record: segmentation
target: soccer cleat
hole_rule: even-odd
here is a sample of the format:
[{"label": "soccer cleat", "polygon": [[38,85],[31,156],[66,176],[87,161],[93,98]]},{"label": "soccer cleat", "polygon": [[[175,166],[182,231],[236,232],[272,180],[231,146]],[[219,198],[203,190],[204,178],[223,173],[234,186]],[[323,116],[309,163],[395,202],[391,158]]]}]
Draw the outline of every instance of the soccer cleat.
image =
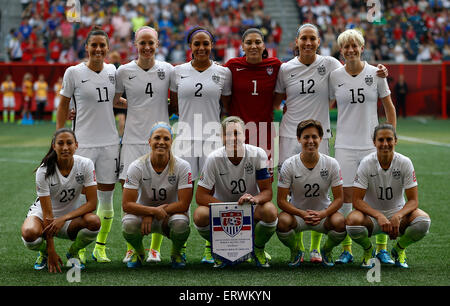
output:
[{"label": "soccer cleat", "polygon": [[288,263],[288,266],[291,267],[299,267],[303,261],[304,254],[303,253],[301,250],[298,250],[297,253],[291,251],[291,262]]},{"label": "soccer cleat", "polygon": [[409,267],[406,261],[406,252],[405,250],[398,252],[396,248],[394,247],[391,251],[391,255],[392,255],[395,261],[395,266],[406,269],[409,268]]},{"label": "soccer cleat", "polygon": [[124,263],[126,263],[130,261],[134,253],[134,251],[135,250],[131,249],[127,251],[125,256],[122,261]]},{"label": "soccer cleat", "polygon": [[353,262],[353,256],[350,252],[346,251],[342,252],[338,259],[335,262],[335,264],[347,264]]},{"label": "soccer cleat", "polygon": [[186,251],[186,246],[184,245],[181,250],[181,255],[185,262],[186,260],[187,262]]},{"label": "soccer cleat", "polygon": [[371,265],[370,260],[375,257],[375,251],[372,245],[366,250],[364,250],[363,259],[361,265],[362,268],[366,268],[370,269],[370,268],[374,267],[375,264],[373,262]]},{"label": "soccer cleat", "polygon": [[86,250],[87,249],[83,248],[78,251],[78,253],[79,259],[81,263],[86,264],[87,259],[86,256]]},{"label": "soccer cleat", "polygon": [[182,256],[180,255],[182,254],[177,254],[175,255],[171,255],[171,260],[172,268],[176,269],[180,269],[185,267],[186,266],[186,262]]},{"label": "soccer cleat", "polygon": [[254,256],[257,268],[258,267],[266,268],[270,267],[268,258],[266,256],[265,252],[263,248],[259,248],[255,247],[254,250]]},{"label": "soccer cleat", "polygon": [[43,268],[47,267],[47,255],[41,252],[40,251],[34,265],[34,269],[39,271],[40,270],[45,269]]},{"label": "soccer cleat", "polygon": [[322,260],[321,262],[323,266],[329,267],[333,267],[334,265],[331,255],[331,252],[327,253],[325,253],[322,249],[320,252]]},{"label": "soccer cleat", "polygon": [[150,249],[148,255],[148,256],[146,261],[151,263],[152,262],[161,262],[161,259],[160,252],[157,251],[153,249]]},{"label": "soccer cleat", "polygon": [[103,263],[107,263],[112,261],[106,256],[106,251],[105,253],[106,247],[103,245],[99,245],[97,244],[94,249],[92,253],[92,257],[96,262]]},{"label": "soccer cleat", "polygon": [[142,267],[143,263],[144,260],[143,255],[140,255],[134,252],[130,260],[126,263],[128,268],[138,268]]},{"label": "soccer cleat", "polygon": [[217,259],[214,260],[214,266],[212,267],[217,268],[219,269],[224,268],[226,267],[226,263],[221,260],[217,258]]},{"label": "soccer cleat", "polygon": [[383,264],[387,264],[392,265],[396,263],[391,259],[391,258],[389,254],[386,250],[382,249],[376,254],[376,258]]},{"label": "soccer cleat", "polygon": [[203,257],[201,261],[201,263],[214,264],[214,258],[212,256],[211,251],[211,247],[209,246],[205,246]]},{"label": "soccer cleat", "polygon": [[67,258],[71,263],[71,267],[74,268],[74,267],[80,269],[80,270],[84,270],[86,265],[81,262],[79,257],[77,253],[77,255],[70,254],[69,252],[65,254]]},{"label": "soccer cleat", "polygon": [[310,253],[310,262],[315,263],[321,263],[322,261],[322,257],[320,253],[321,252],[319,252],[315,249],[313,249]]}]

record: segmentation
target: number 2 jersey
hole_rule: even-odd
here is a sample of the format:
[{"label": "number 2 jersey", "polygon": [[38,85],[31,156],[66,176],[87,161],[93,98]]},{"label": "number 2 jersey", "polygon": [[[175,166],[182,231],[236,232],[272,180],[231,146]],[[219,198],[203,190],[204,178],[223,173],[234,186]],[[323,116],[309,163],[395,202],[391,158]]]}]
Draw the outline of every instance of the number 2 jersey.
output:
[{"label": "number 2 jersey", "polygon": [[359,165],[353,186],[367,190],[364,199],[372,208],[381,211],[385,211],[402,208],[405,204],[404,194],[404,190],[412,188],[418,185],[413,165],[409,158],[399,153],[394,152],[394,157],[389,168],[385,170],[381,167],[377,157],[377,152],[373,152],[365,157]]},{"label": "number 2 jersey", "polygon": [[102,70],[98,73],[87,67],[86,63],[81,63],[66,69],[63,79],[63,85],[60,94],[68,98],[72,98],[76,111],[76,116],[73,128],[79,144],[79,148],[100,147],[119,144],[119,138],[116,126],[113,110],[113,101],[115,93],[115,75],[116,69],[114,65],[104,63]]},{"label": "number 2 jersey", "polygon": [[372,136],[374,129],[378,123],[378,117],[377,110],[378,98],[384,98],[391,94],[386,78],[380,78],[376,76],[377,67],[370,65],[364,61],[364,68],[358,75],[354,77],[345,70],[345,66],[333,71],[330,76],[330,100],[336,100],[338,112],[338,117],[337,122],[335,148],[366,150],[373,148]]},{"label": "number 2 jersey", "polygon": [[48,178],[44,178],[48,168],[41,165],[36,172],[36,188],[38,197],[50,196],[52,205],[53,215],[56,218],[64,215],[78,208],[79,206],[78,200],[83,188],[97,185],[93,161],[89,159],[78,155],[74,155],[74,164],[68,176],[66,177],[62,175],[57,166],[54,174]]},{"label": "number 2 jersey", "polygon": [[292,197],[291,202],[296,208],[303,210],[311,209],[317,211],[326,209],[331,203],[329,196],[329,191],[331,187],[335,187],[343,184],[340,167],[337,161],[332,157],[319,153],[319,160],[312,170],[306,168],[300,158],[300,154],[297,154],[287,159],[282,165],[278,180],[278,187],[290,189]]},{"label": "number 2 jersey", "polygon": [[158,173],[154,170],[150,160],[150,155],[146,154],[136,160],[129,166],[125,183],[123,188],[138,190],[139,195],[138,196],[137,203],[147,206],[157,207],[163,204],[167,204],[175,202],[178,200],[178,190],[188,188],[192,188],[192,175],[189,163],[178,157],[174,156],[175,162],[173,173],[169,173],[169,165],[160,173]]}]

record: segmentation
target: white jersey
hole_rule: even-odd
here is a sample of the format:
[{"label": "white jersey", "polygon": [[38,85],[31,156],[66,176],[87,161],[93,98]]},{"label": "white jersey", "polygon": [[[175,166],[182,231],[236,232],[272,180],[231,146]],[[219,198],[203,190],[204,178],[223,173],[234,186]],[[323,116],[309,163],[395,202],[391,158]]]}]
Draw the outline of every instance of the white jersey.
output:
[{"label": "white jersey", "polygon": [[280,127],[280,136],[292,138],[296,138],[296,132],[298,123],[304,120],[309,119],[318,120],[322,124],[324,132],[324,138],[331,138],[331,132],[329,112],[329,87],[328,89],[329,76],[332,71],[343,66],[335,57],[316,55],[316,60],[309,66],[302,64],[297,57],[281,65],[275,89],[276,93],[286,94],[286,104],[287,110],[282,119]]},{"label": "white jersey", "polygon": [[413,165],[409,158],[394,151],[394,157],[389,168],[386,170],[382,169],[377,158],[377,151],[365,157],[359,165],[353,186],[367,190],[364,199],[372,208],[381,211],[386,211],[398,208],[402,208],[405,204],[404,194],[404,190],[412,188],[418,185],[417,182]]},{"label": "white jersey", "polygon": [[268,160],[266,152],[262,149],[252,145],[244,144],[245,148],[245,152],[242,160],[238,165],[234,165],[229,159],[224,146],[214,151],[207,157],[198,185],[210,190],[214,190],[214,197],[224,202],[234,202],[238,201],[240,197],[246,193],[256,196],[260,192],[257,183],[258,179],[264,179],[269,177],[258,177],[258,171],[268,168],[267,167]]},{"label": "white jersey", "polygon": [[343,185],[341,174],[340,167],[336,159],[319,152],[319,160],[315,167],[311,170],[305,167],[300,157],[300,153],[289,158],[283,163],[278,180],[278,187],[290,189],[292,197],[291,202],[296,208],[303,210],[309,209],[318,211],[326,209],[331,203],[329,196],[329,191],[331,187]]},{"label": "white jersey", "polygon": [[66,177],[61,174],[57,166],[55,172],[52,176],[45,178],[47,167],[41,166],[36,172],[36,184],[37,196],[40,197],[50,196],[52,205],[53,216],[56,218],[64,215],[78,208],[78,200],[83,188],[97,185],[96,180],[94,166],[93,162],[89,159],[78,155],[74,155],[74,164],[68,176]]},{"label": "white jersey", "polygon": [[171,76],[174,69],[172,64],[156,60],[154,66],[147,71],[138,66],[136,61],[120,66],[116,72],[116,93],[121,93],[126,92],[127,102],[127,115],[122,144],[144,144],[148,143],[149,134],[152,127],[156,122],[163,121],[169,123],[168,108],[168,93]]},{"label": "white jersey", "polygon": [[[221,129],[220,126],[220,98],[222,95],[227,96],[231,95],[231,71],[227,68],[213,63],[207,70],[200,72],[193,68],[191,62],[176,66],[173,75],[173,81],[171,81],[170,90],[178,93],[179,120],[178,125],[179,130],[177,132],[179,139],[188,140],[210,140],[215,141],[220,138]],[[202,129],[208,123],[217,124],[209,131],[205,129],[204,134]]]},{"label": "white jersey", "polygon": [[381,78],[376,76],[377,67],[368,64],[364,61],[364,68],[357,76],[353,77],[342,67],[332,72],[330,76],[330,98],[337,101],[338,117],[337,122],[335,148],[354,149],[365,150],[373,148],[372,136],[374,129],[378,124],[377,106],[378,98],[384,98],[391,94],[386,78]]},{"label": "white jersey", "polygon": [[175,166],[172,174],[169,173],[169,165],[160,173],[158,173],[154,170],[150,160],[150,155],[146,154],[136,160],[129,166],[125,183],[123,188],[133,189],[138,190],[139,195],[137,201],[137,203],[147,206],[156,207],[165,204],[176,202],[178,199],[178,190],[188,188],[192,188],[192,176],[189,163],[180,158],[175,157]]},{"label": "white jersey", "polygon": [[81,63],[67,69],[64,74],[63,83],[60,94],[73,100],[76,111],[76,117],[73,126],[80,148],[96,147],[100,147],[119,144],[119,138],[116,126],[113,110],[113,101],[115,93],[115,65],[104,63],[102,71],[97,73],[87,67],[86,63]]}]

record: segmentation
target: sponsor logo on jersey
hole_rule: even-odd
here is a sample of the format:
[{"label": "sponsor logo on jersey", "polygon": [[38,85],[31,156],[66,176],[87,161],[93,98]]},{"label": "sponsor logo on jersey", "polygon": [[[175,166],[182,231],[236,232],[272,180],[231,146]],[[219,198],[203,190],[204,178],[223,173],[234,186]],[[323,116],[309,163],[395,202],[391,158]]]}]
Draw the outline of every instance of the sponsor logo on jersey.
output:
[{"label": "sponsor logo on jersey", "polygon": [[172,185],[174,185],[176,182],[176,175],[169,175],[168,178],[168,182]]},{"label": "sponsor logo on jersey", "polygon": [[165,71],[162,69],[158,69],[157,72],[157,74],[160,80],[164,80],[165,78]]},{"label": "sponsor logo on jersey", "polygon": [[326,68],[323,64],[321,65],[317,68],[319,75],[324,76],[326,73]]},{"label": "sponsor logo on jersey", "polygon": [[413,182],[416,182],[417,181],[415,173],[415,171],[413,171],[412,175],[413,173]]},{"label": "sponsor logo on jersey", "polygon": [[371,86],[373,83],[373,76],[371,75],[366,75],[365,79],[365,83],[369,86]]},{"label": "sponsor logo on jersey", "polygon": [[[190,171],[188,174],[188,184],[192,184],[192,174]],[[202,181],[203,179],[203,174],[202,172],[201,179]]]},{"label": "sponsor logo on jersey", "polygon": [[254,172],[254,168],[253,166],[249,161],[245,166],[244,168],[246,173],[249,174],[253,174]]},{"label": "sponsor logo on jersey", "polygon": [[243,210],[230,210],[226,211],[220,211],[219,214],[220,217],[218,219],[217,217],[213,218],[213,225],[214,223],[213,230],[216,231],[224,231],[228,236],[233,237],[240,233],[242,231],[251,230],[250,222],[251,222],[250,217],[243,217]]},{"label": "sponsor logo on jersey", "polygon": [[[359,178],[358,174],[356,174],[354,180],[354,182],[359,183]],[[342,176],[341,179],[342,181]]]},{"label": "sponsor logo on jersey", "polygon": [[268,66],[266,70],[267,72],[267,73],[269,76],[273,74],[273,68],[274,67],[270,66],[269,67]]},{"label": "sponsor logo on jersey", "polygon": [[75,177],[77,183],[79,184],[83,184],[85,180],[84,176],[85,175],[81,173],[77,173]]},{"label": "sponsor logo on jersey", "polygon": [[400,169],[393,169],[392,174],[394,179],[399,180],[401,177],[401,173]]},{"label": "sponsor logo on jersey", "polygon": [[212,77],[212,81],[217,84],[219,84],[220,80],[220,76],[219,76],[215,74],[213,74]]},{"label": "sponsor logo on jersey", "polygon": [[110,74],[109,76],[108,74],[109,80],[113,85],[115,85],[115,76]]},{"label": "sponsor logo on jersey", "polygon": [[328,169],[321,169],[320,171],[320,175],[322,179],[327,179],[329,174],[329,173]]}]

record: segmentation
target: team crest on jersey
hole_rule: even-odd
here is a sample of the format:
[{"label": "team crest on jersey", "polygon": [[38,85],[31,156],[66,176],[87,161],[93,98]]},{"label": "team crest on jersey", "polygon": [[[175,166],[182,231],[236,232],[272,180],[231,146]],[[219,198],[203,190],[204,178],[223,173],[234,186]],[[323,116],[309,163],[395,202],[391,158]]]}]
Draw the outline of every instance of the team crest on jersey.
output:
[{"label": "team crest on jersey", "polygon": [[319,75],[324,76],[326,73],[326,67],[323,65],[321,65],[317,68]]},{"label": "team crest on jersey", "polygon": [[158,69],[157,72],[157,74],[160,80],[164,80],[165,78],[165,71],[162,69]]},{"label": "team crest on jersey", "polygon": [[371,75],[366,75],[365,79],[365,83],[369,86],[371,86],[373,83],[373,76]]},{"label": "team crest on jersey", "polygon": [[322,179],[326,180],[328,177],[329,173],[328,169],[321,169],[320,171],[320,175]]},{"label": "team crest on jersey", "polygon": [[84,174],[80,173],[77,173],[75,177],[77,183],[82,184],[83,184],[85,179],[84,178]]},{"label": "team crest on jersey", "polygon": [[110,74],[111,75],[108,75],[110,81],[114,86],[115,82],[115,76]]},{"label": "team crest on jersey", "polygon": [[213,74],[212,77],[212,81],[217,84],[221,83],[220,82],[220,76],[219,76],[215,74]]},{"label": "team crest on jersey", "polygon": [[269,67],[268,66],[266,70],[267,72],[267,73],[269,76],[273,74],[273,68],[274,67],[270,66]]},{"label": "team crest on jersey", "polygon": [[246,164],[244,168],[246,173],[249,174],[253,174],[254,170],[254,167],[253,166],[250,162]]},{"label": "team crest on jersey", "polygon": [[223,211],[219,212],[220,216],[220,223],[223,230],[223,231],[231,237],[235,236],[241,231],[243,223],[243,211],[238,211],[232,210],[230,211]]},{"label": "team crest on jersey", "polygon": [[393,169],[392,174],[394,179],[399,180],[401,177],[401,171],[398,169]]},{"label": "team crest on jersey", "polygon": [[168,178],[168,182],[172,185],[174,185],[176,182],[176,175],[169,175]]}]

